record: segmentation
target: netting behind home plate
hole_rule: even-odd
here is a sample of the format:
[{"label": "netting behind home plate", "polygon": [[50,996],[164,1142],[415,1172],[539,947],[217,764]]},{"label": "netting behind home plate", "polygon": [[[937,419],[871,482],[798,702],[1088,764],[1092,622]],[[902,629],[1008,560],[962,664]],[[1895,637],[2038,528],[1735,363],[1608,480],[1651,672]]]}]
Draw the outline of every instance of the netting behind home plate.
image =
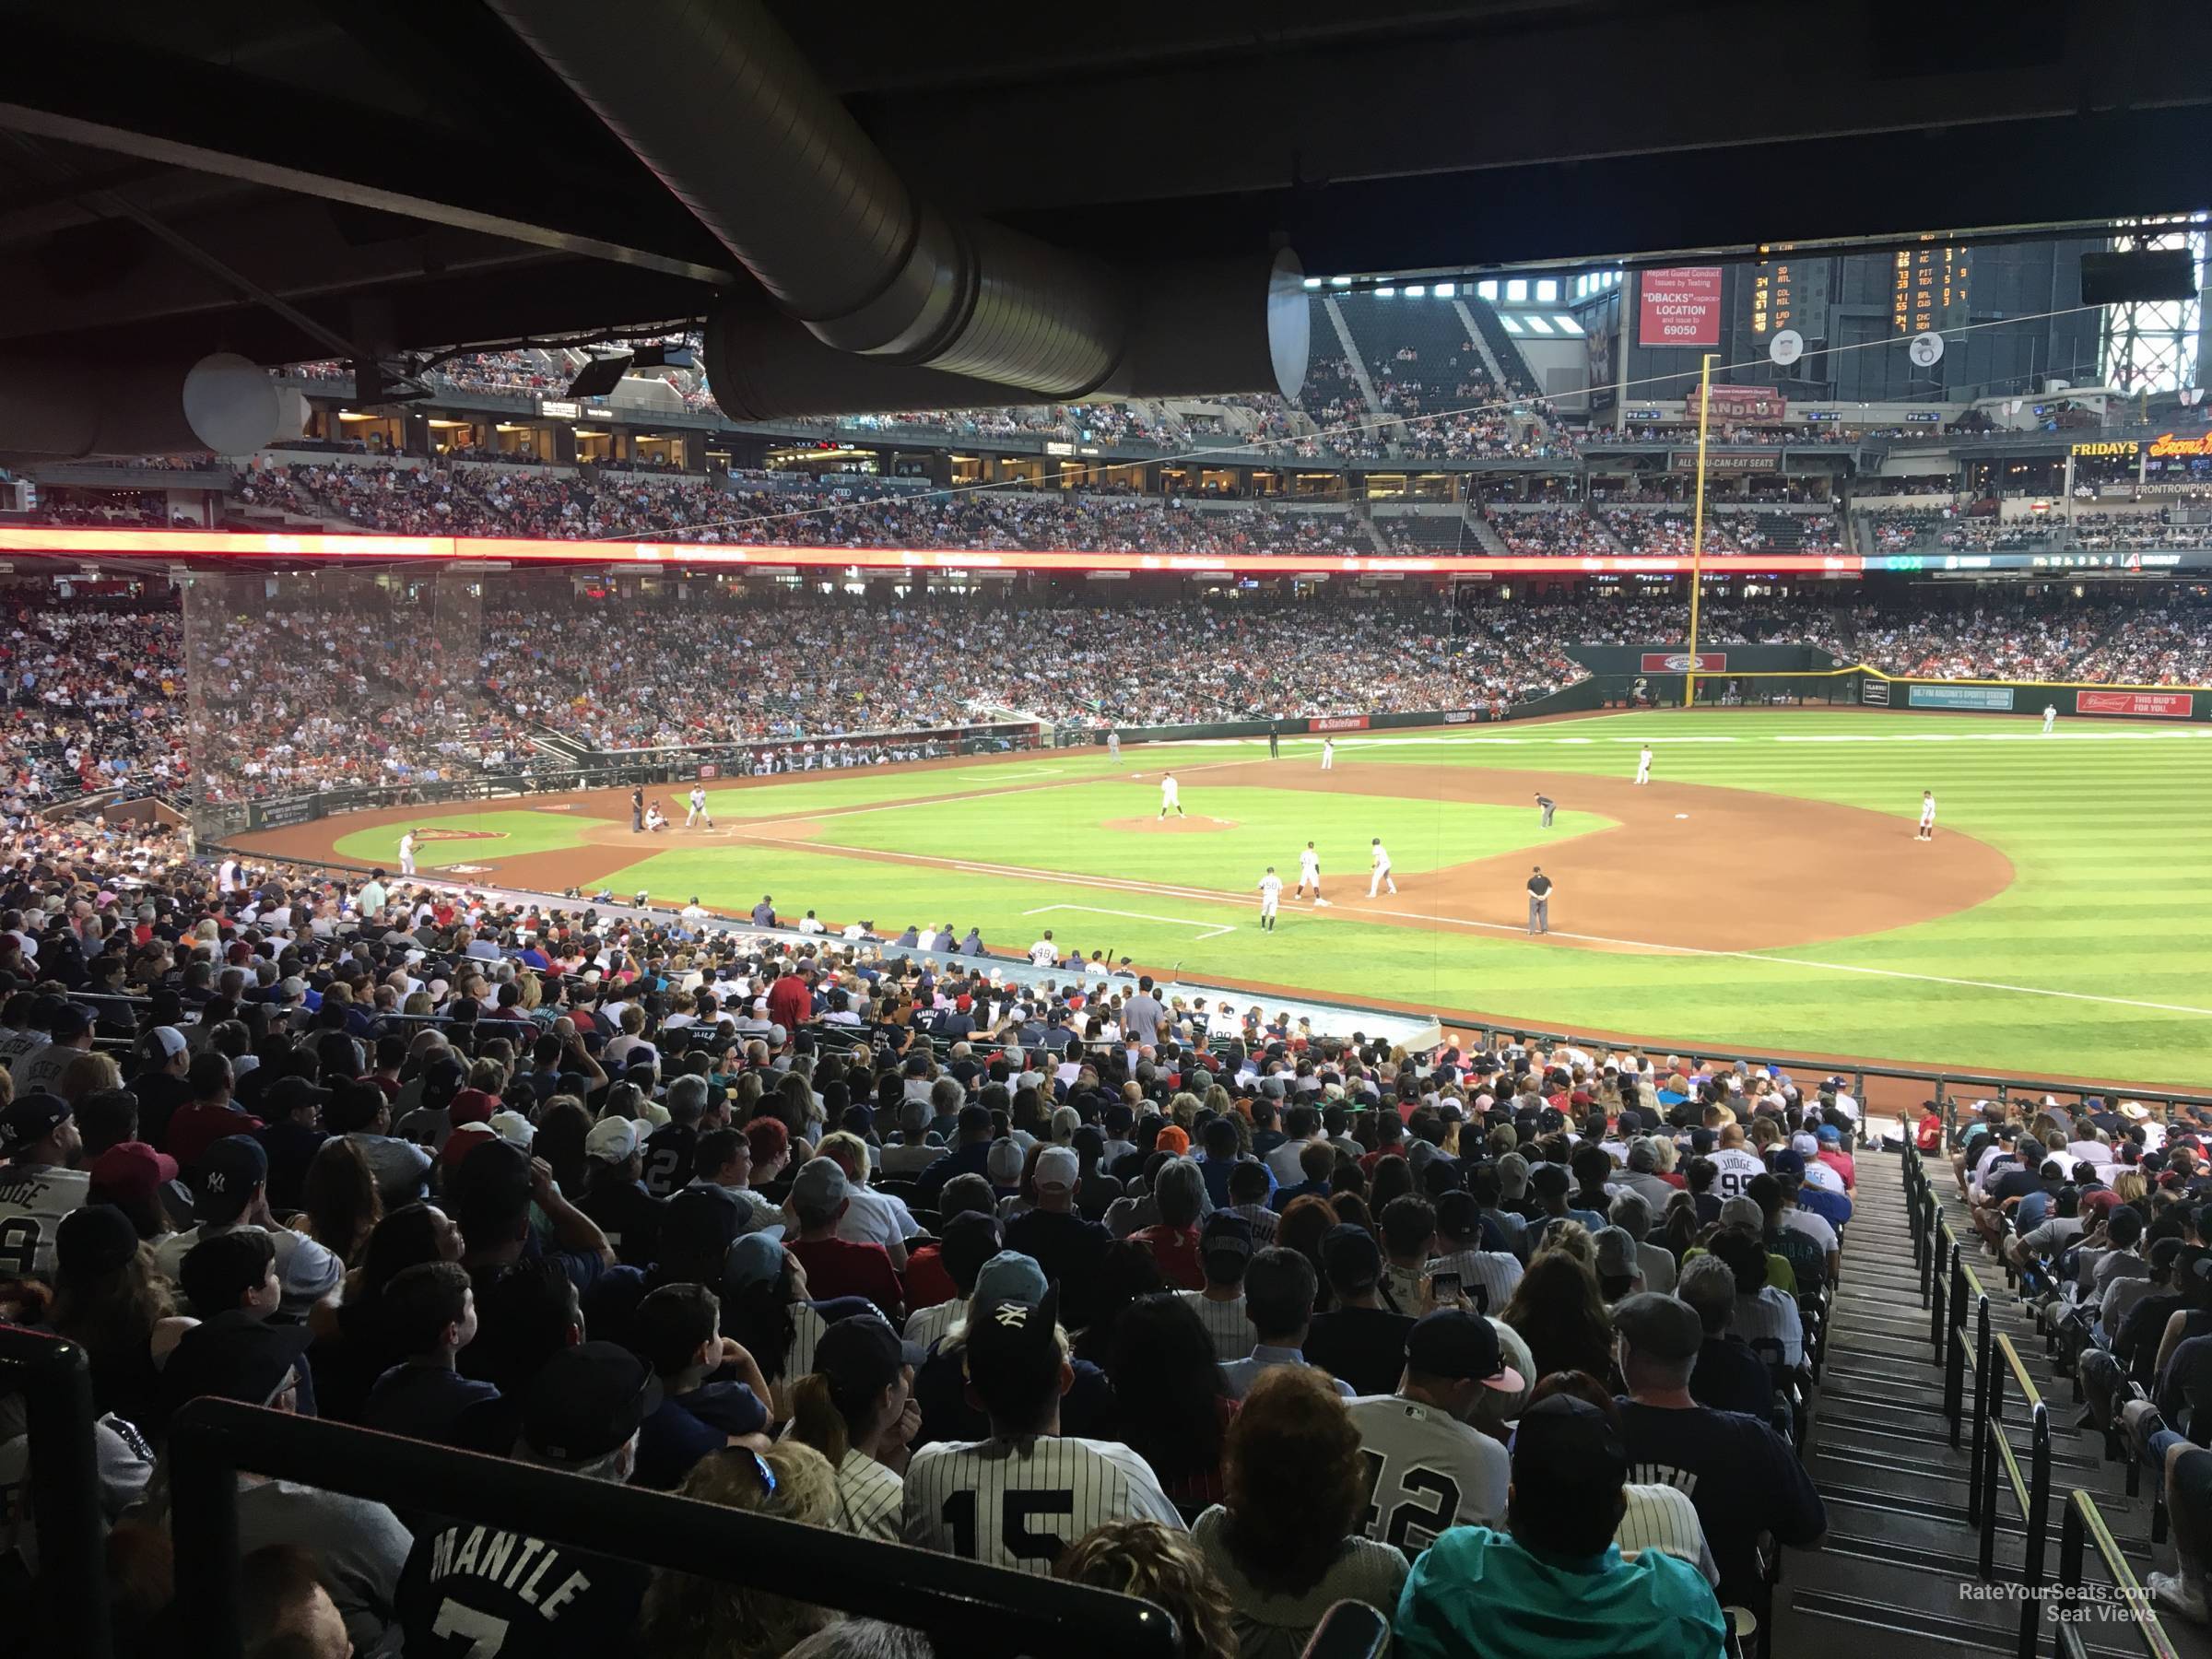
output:
[{"label": "netting behind home plate", "polygon": [[292,821],[309,815],[276,805],[288,798],[357,791],[382,793],[475,771],[501,739],[480,725],[481,578],[472,572],[308,571],[296,572],[194,573],[182,583],[190,757],[197,777],[195,826],[204,839],[255,822]]}]

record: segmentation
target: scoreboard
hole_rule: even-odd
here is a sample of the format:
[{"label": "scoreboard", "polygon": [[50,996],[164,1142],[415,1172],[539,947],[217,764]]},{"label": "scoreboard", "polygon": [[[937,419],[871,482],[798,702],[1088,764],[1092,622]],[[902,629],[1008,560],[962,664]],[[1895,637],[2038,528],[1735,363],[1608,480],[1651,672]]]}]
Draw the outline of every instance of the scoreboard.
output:
[{"label": "scoreboard", "polygon": [[1763,359],[1767,343],[1773,334],[1794,329],[1810,342],[1825,341],[1830,333],[1829,300],[1832,258],[1829,256],[1798,257],[1786,249],[1778,249],[1771,256],[1747,267],[1743,287],[1743,326],[1747,332],[1746,355]]},{"label": "scoreboard", "polygon": [[1971,316],[1968,301],[1969,263],[1965,248],[1940,244],[1921,244],[1894,253],[1892,262],[1891,322],[1896,335],[1909,335],[1965,326]]}]

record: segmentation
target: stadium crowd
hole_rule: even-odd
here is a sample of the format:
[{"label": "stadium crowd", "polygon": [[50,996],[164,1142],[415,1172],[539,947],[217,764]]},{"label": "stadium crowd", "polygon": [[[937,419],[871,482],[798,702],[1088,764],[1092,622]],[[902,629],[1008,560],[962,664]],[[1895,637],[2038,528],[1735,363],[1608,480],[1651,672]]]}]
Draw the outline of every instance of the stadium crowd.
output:
[{"label": "stadium crowd", "polygon": [[[1712,1659],[1727,1604],[1766,1609],[1760,1539],[1815,1546],[1826,1517],[1793,1443],[1807,1342],[1851,1214],[1856,1105],[1835,1081],[1578,1049],[1419,1050],[1314,1036],[1287,1017],[1190,1006],[1046,942],[1054,977],[1024,988],[976,955],[885,957],[861,926],[794,945],[582,910],[507,909],[469,895],[191,865],[165,846],[88,823],[7,835],[0,967],[0,1317],[89,1349],[118,1637],[133,1652],[190,1644],[172,1606],[169,1428],[182,1405],[211,1395],[1155,1598],[1178,1618],[1190,1658],[1284,1659],[1341,1597],[1377,1606],[1409,1655],[1594,1651]],[[811,1655],[877,1652],[797,1583],[716,1584],[291,1482],[247,1481],[239,1495],[240,1598],[253,1653],[433,1653],[499,1629],[510,1654]],[[21,1480],[29,1429],[2,1416],[0,1469]]]},{"label": "stadium crowd", "polygon": [[[56,605],[48,588],[11,589],[0,644],[0,806],[12,819],[73,795],[124,783],[218,803],[361,787],[425,785],[486,772],[526,776],[566,763],[545,751],[549,735],[593,750],[791,742],[975,722],[990,710],[1020,712],[1055,726],[1128,726],[1415,709],[1510,708],[1584,677],[1574,646],[1664,642],[1683,637],[1683,603],[1608,593],[1447,605],[1426,592],[1109,606],[1066,595],[988,601],[971,594],[818,595],[719,588],[596,598],[516,583],[475,602],[432,588],[448,613],[392,601],[208,605],[186,675],[182,618],[172,591],[88,590]],[[2212,608],[2195,596],[1997,600],[1914,589],[1910,601],[1707,600],[1700,621],[1706,641],[1809,644],[1894,674],[2180,686],[2212,681]],[[1426,527],[1407,551],[1436,551],[1435,535],[1473,533],[1453,519],[1382,519],[1381,524]],[[1574,520],[1576,514],[1495,512],[1500,535]],[[740,666],[701,698],[700,673],[718,661]]]}]

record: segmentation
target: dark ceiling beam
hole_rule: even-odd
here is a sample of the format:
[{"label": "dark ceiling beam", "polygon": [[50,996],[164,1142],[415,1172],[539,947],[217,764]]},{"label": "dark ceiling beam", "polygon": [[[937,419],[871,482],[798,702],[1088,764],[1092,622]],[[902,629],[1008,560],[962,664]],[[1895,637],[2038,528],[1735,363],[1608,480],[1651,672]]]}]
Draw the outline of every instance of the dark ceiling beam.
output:
[{"label": "dark ceiling beam", "polygon": [[[440,131],[210,65],[145,52],[121,42],[23,39],[11,24],[9,52],[0,55],[0,125],[39,136],[512,240],[546,249],[724,287],[735,279],[727,256],[641,167],[608,172],[590,164],[595,145],[580,164],[546,165],[541,157],[560,150],[530,138],[531,159],[501,166],[499,146],[515,141],[515,132]],[[572,108],[554,105],[546,112],[548,132],[563,125]]]},{"label": "dark ceiling beam", "polygon": [[[470,272],[495,272],[555,257],[531,245],[381,216],[359,225],[348,209],[312,199],[265,196],[243,208],[177,218],[172,227],[194,244],[279,299],[297,302],[315,296],[359,293],[423,277]],[[232,311],[240,296],[235,288],[132,228],[106,223],[57,237],[40,249],[0,261],[0,338],[41,339],[55,334]],[[309,347],[314,357],[330,355],[326,345]]]},{"label": "dark ceiling beam", "polygon": [[2098,221],[2212,207],[2212,176],[2202,164],[2203,112],[2167,110],[1921,133],[1877,135],[1414,178],[1358,182],[1163,201],[1140,199],[1006,214],[1007,223],[1067,246],[1110,249],[1138,241],[1200,256],[1250,244],[1252,237],[1285,232],[1312,274],[1451,270],[1548,262],[1591,264],[1677,252],[1720,259],[1754,257],[1761,244]]},{"label": "dark ceiling beam", "polygon": [[910,177],[932,179],[962,207],[987,215],[1117,200],[1135,184],[1146,196],[1209,196],[1318,184],[1816,139],[1847,142],[1865,135],[2118,111],[2212,106],[2212,6],[2176,7],[2160,0],[2108,0],[2095,6],[2025,0],[1995,7],[1971,1],[1900,15],[1894,4],[1726,4],[1559,10],[1549,17],[1462,18],[1420,38],[1260,41],[1247,53],[1178,62],[1172,37],[1159,62],[1040,74],[1023,82],[860,92],[850,100],[856,117]]},{"label": "dark ceiling beam", "polygon": [[[382,307],[389,336],[400,349],[418,351],[468,342],[501,342],[527,335],[554,335],[660,322],[696,314],[701,288],[686,279],[597,261],[565,258],[520,249],[528,263],[389,280],[352,291],[299,298],[299,308],[335,330],[351,325],[357,300]],[[54,332],[40,338],[41,352],[79,359],[90,374],[105,363],[126,363],[154,353],[192,358],[215,350],[234,351],[268,365],[313,359],[324,354],[320,345],[271,312],[251,305],[236,304],[179,314]]]}]

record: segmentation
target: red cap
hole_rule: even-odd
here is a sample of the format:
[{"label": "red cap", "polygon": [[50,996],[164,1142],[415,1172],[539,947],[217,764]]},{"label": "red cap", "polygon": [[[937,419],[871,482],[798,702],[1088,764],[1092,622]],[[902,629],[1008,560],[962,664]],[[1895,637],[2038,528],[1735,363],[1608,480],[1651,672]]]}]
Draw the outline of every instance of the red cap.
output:
[{"label": "red cap", "polygon": [[455,1094],[449,1107],[449,1120],[453,1126],[476,1124],[487,1124],[500,1105],[499,1100],[488,1092],[474,1088],[464,1088]]},{"label": "red cap", "polygon": [[144,1142],[133,1141],[115,1144],[93,1159],[88,1170],[93,1203],[115,1200],[150,1202],[161,1184],[178,1178],[179,1165],[174,1159]]},{"label": "red cap", "polygon": [[456,1167],[478,1146],[498,1138],[496,1132],[485,1122],[457,1124],[439,1156],[441,1163],[450,1168]]},{"label": "red cap", "polygon": [[1170,1124],[1159,1132],[1156,1143],[1158,1148],[1167,1150],[1178,1156],[1187,1153],[1191,1143],[1188,1135],[1180,1125]]},{"label": "red cap", "polygon": [[2082,1195],[2079,1207],[2084,1212],[2102,1214],[2110,1211],[2120,1203],[2117,1194],[2110,1189],[2100,1188]]}]

